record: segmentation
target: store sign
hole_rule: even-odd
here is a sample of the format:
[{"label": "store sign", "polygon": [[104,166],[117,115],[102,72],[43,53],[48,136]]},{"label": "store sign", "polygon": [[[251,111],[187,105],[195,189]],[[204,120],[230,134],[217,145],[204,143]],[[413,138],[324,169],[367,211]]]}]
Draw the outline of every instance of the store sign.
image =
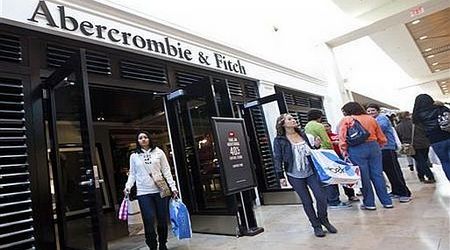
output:
[{"label": "store sign", "polygon": [[0,0],[0,8],[1,18],[31,25],[37,27],[44,28],[43,32],[71,34],[82,40],[93,40],[135,50],[176,60],[203,66],[241,75],[247,75],[246,68],[240,60],[221,53],[202,48],[176,39],[153,32],[146,28],[140,28],[119,22],[115,22],[109,19],[73,8],[68,7],[47,1],[29,0]]},{"label": "store sign", "polygon": [[256,180],[252,162],[249,142],[248,142],[243,119],[231,118],[213,117],[214,140],[216,147],[216,151],[219,155],[219,165],[221,172],[223,191],[227,195],[251,189],[256,186]]}]

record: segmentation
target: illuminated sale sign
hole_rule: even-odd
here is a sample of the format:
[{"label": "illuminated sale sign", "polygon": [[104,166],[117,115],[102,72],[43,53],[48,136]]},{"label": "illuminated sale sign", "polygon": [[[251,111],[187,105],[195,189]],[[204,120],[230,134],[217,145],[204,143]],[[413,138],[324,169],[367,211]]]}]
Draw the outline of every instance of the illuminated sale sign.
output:
[{"label": "illuminated sale sign", "polygon": [[417,7],[413,9],[410,10],[410,16],[413,17],[420,15],[423,13],[424,13],[424,8],[420,6],[418,7]]}]

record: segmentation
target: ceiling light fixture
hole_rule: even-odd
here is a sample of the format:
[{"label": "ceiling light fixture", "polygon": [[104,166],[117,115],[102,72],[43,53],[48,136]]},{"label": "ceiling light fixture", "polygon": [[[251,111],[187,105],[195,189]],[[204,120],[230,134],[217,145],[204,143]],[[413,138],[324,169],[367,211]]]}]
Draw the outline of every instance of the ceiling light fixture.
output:
[{"label": "ceiling light fixture", "polygon": [[424,35],[426,36],[422,36],[418,38],[421,40],[423,40],[428,38],[428,36]]},{"label": "ceiling light fixture", "polygon": [[436,62],[432,63],[432,66],[435,66],[439,64],[439,62]]},{"label": "ceiling light fixture", "polygon": [[428,48],[423,51],[428,52],[432,50],[432,48]]},{"label": "ceiling light fixture", "polygon": [[419,18],[418,20],[415,20],[411,23],[413,24],[417,24],[421,22]]},{"label": "ceiling light fixture", "polygon": [[428,58],[432,58],[436,56],[433,54],[428,56],[426,57]]},{"label": "ceiling light fixture", "polygon": [[447,81],[442,81],[443,84],[447,83]]},{"label": "ceiling light fixture", "polygon": [[441,70],[439,69],[435,69],[435,72],[439,72]]}]

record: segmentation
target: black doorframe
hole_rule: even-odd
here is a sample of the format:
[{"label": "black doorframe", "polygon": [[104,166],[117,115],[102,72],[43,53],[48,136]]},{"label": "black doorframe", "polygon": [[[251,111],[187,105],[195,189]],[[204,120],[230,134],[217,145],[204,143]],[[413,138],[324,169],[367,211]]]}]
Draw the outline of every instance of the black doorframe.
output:
[{"label": "black doorframe", "polygon": [[[256,99],[246,103],[240,104],[239,108],[247,127],[247,131],[249,131],[249,136],[251,141],[257,141],[257,138],[252,115],[251,110],[253,108],[259,107],[265,104],[276,102],[279,108],[280,114],[288,113],[288,107],[285,100],[283,93],[276,93],[271,95]],[[258,190],[260,194],[266,192],[266,186],[262,166],[259,166],[256,170],[258,185]],[[251,147],[251,150],[254,162],[260,162],[260,155],[262,154],[257,147]],[[287,191],[279,189],[274,191]],[[264,197],[261,197],[264,203]]]},{"label": "black doorframe", "polygon": [[93,235],[93,242],[96,250],[103,250],[107,249],[107,243],[102,222],[102,216],[101,195],[100,190],[97,185],[99,181],[94,169],[95,149],[95,143],[89,90],[87,72],[86,57],[86,53],[85,49],[80,49],[69,58],[61,67],[51,74],[44,83],[48,92],[49,104],[49,128],[51,148],[51,152],[50,156],[55,183],[56,202],[58,231],[59,241],[62,249],[66,249],[67,231],[67,222],[65,212],[65,204],[62,186],[59,180],[62,180],[61,164],[59,156],[59,149],[57,132],[56,115],[55,90],[64,80],[72,74],[75,74],[75,84],[81,86],[82,105],[83,109],[80,115],[80,121],[82,141],[84,153],[84,160],[86,173],[85,177],[88,184],[86,188],[92,200],[88,200],[90,211]]},{"label": "black doorframe", "polygon": [[[185,144],[194,145],[195,141],[191,114],[187,109],[189,98],[204,97],[208,104],[207,107],[208,111],[211,116],[220,116],[219,107],[217,101],[215,88],[212,77],[206,77],[196,83],[190,84],[180,89],[173,91],[165,97],[170,130],[172,134],[175,162],[177,162],[177,173],[184,178],[178,178],[179,180],[181,195],[187,206],[195,211],[199,211],[198,205],[200,201],[197,200],[198,197],[202,197],[202,190],[192,178],[186,178],[191,176],[199,181],[200,177],[199,169],[188,169],[185,165],[186,160],[199,162],[197,149],[195,147],[189,148],[185,148]],[[232,103],[229,93],[225,97],[221,99],[221,105],[226,105],[228,110],[232,110]],[[187,150],[193,150],[194,160]],[[187,124],[188,126],[183,129],[179,124]],[[234,209],[229,208],[229,213],[235,213]],[[187,143],[183,143],[183,138]],[[223,91],[223,88],[218,91]]]}]

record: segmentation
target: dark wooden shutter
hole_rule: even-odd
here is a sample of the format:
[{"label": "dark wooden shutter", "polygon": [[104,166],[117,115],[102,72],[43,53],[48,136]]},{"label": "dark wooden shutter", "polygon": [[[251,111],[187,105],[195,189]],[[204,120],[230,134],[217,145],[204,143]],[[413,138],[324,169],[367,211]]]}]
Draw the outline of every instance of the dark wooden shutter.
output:
[{"label": "dark wooden shutter", "polygon": [[166,69],[162,65],[158,65],[142,64],[144,63],[128,60],[122,60],[120,63],[120,73],[122,78],[144,81],[146,82],[160,84],[164,84],[164,85],[168,84],[167,75]]},{"label": "dark wooden shutter", "polygon": [[0,249],[34,249],[33,225],[30,184],[26,138],[23,86],[20,80],[0,78]]},{"label": "dark wooden shutter", "polygon": [[21,45],[20,40],[18,37],[6,35],[4,34],[0,34],[0,60],[3,61],[20,63],[23,60],[22,55],[22,49]]},{"label": "dark wooden shutter", "polygon": [[180,71],[179,71],[177,72],[176,73],[176,83],[178,87],[184,87],[188,85],[199,81],[206,77],[206,76],[198,74]]},{"label": "dark wooden shutter", "polygon": [[[94,73],[104,75],[111,75],[111,66],[110,59],[106,55],[89,51],[87,51],[86,56],[87,71],[90,73]],[[68,48],[51,44],[47,44],[47,61],[48,67],[53,68],[57,68],[64,64],[76,50],[72,48]]]},{"label": "dark wooden shutter", "polygon": [[230,93],[231,96],[238,96],[243,97],[244,95],[241,84],[238,82],[233,81],[229,80],[228,81],[228,86]]}]

